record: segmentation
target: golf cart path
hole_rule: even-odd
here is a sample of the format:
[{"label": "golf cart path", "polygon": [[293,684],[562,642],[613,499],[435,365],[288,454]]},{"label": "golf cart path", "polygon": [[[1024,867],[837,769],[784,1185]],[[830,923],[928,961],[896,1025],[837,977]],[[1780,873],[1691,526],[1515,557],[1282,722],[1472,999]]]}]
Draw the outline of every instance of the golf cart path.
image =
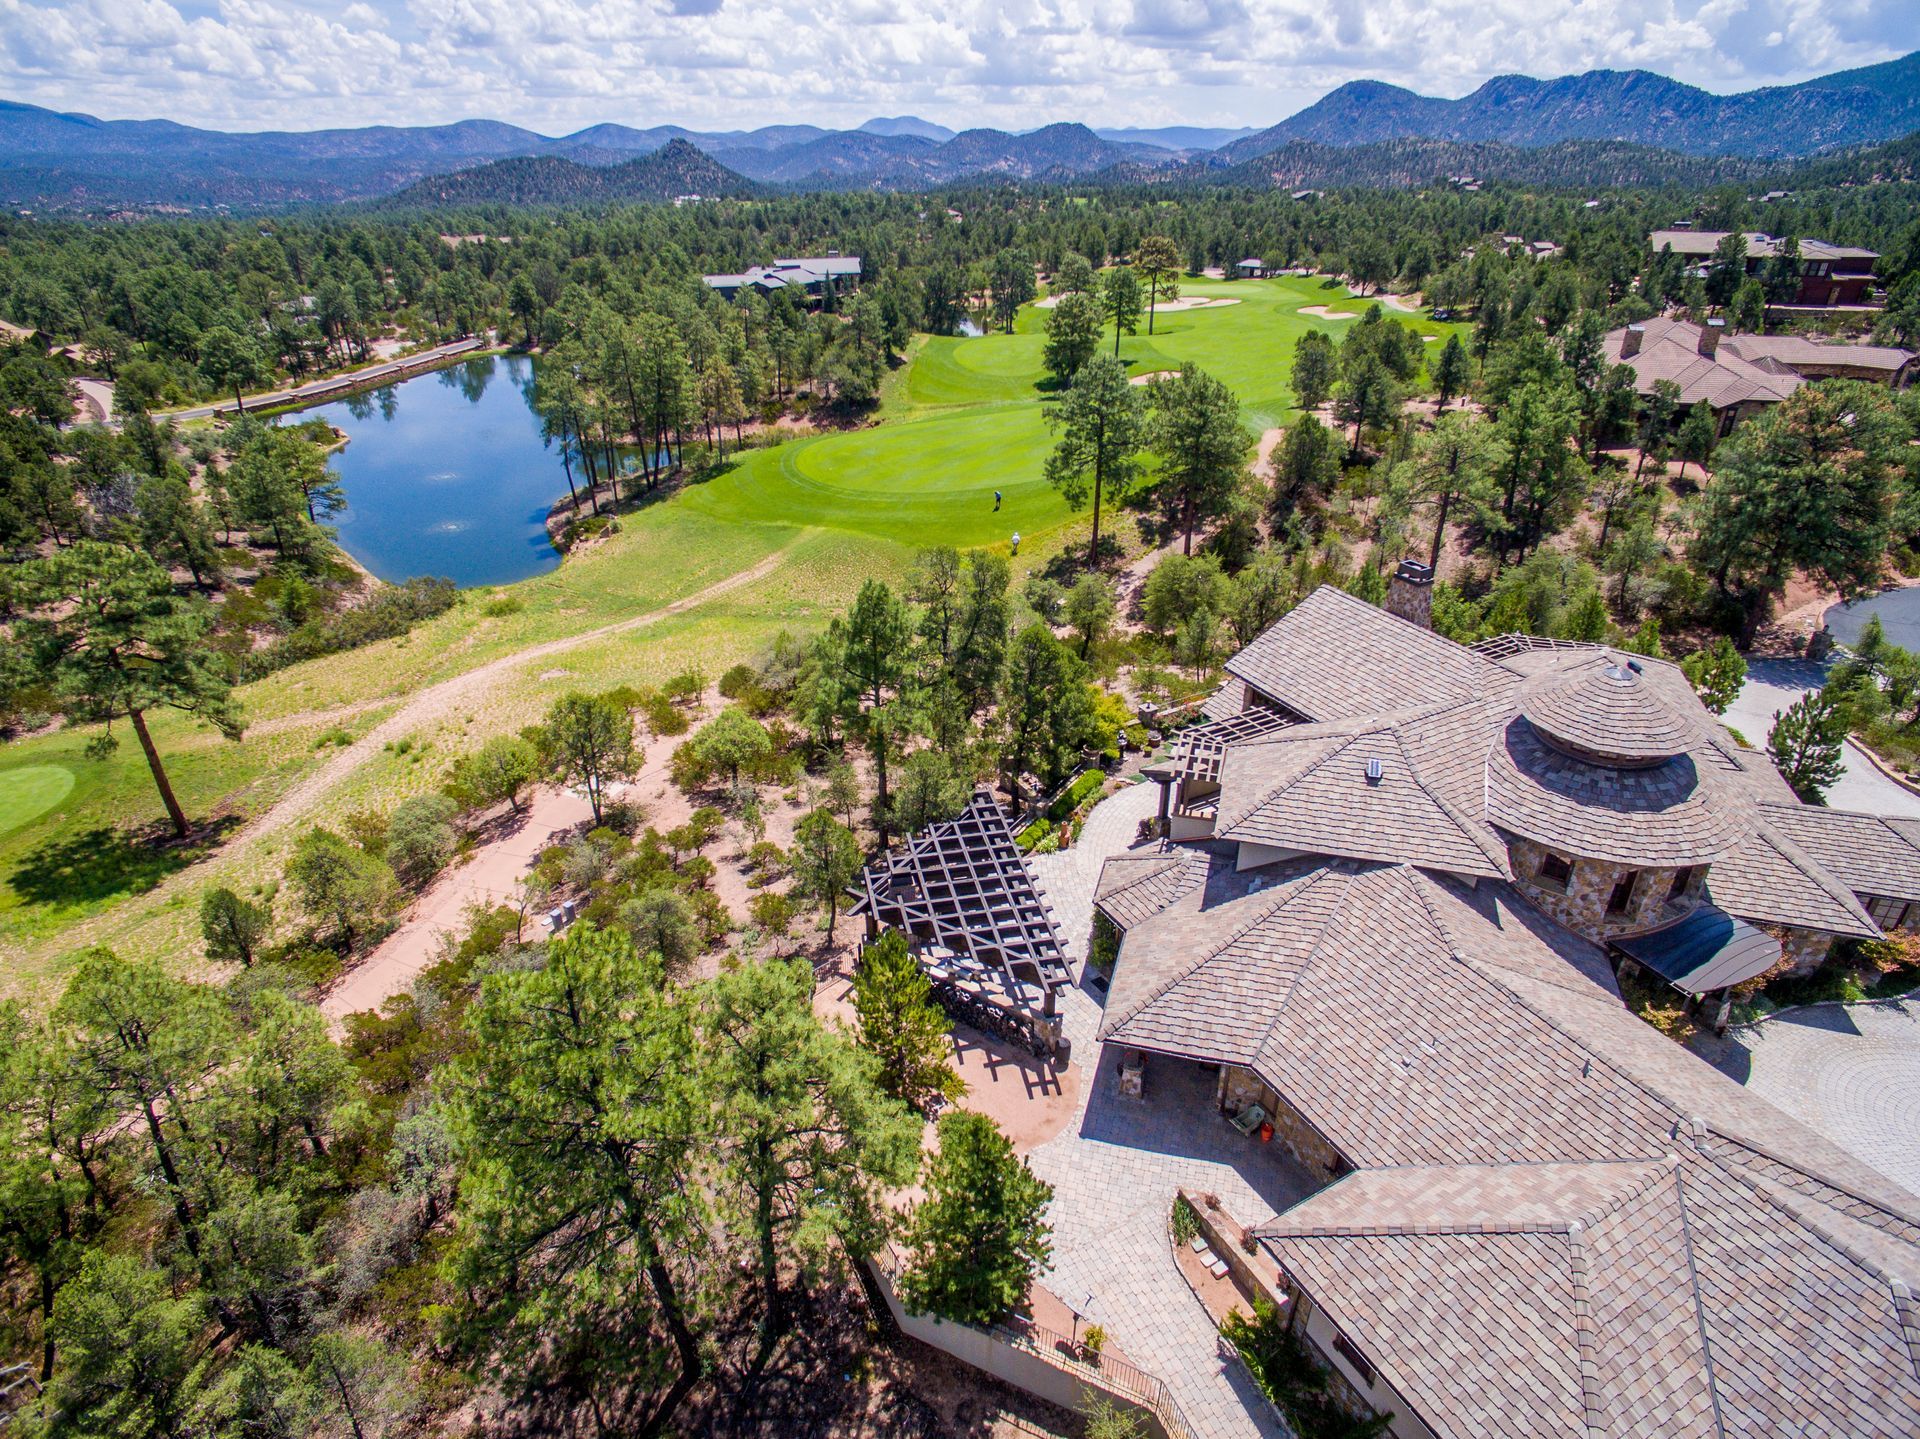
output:
[{"label": "golf cart path", "polygon": [[342,749],[245,828],[235,839],[258,840],[299,821],[320,805],[322,800],[364,763],[413,730],[438,720],[521,665],[571,651],[583,645],[653,625],[770,575],[784,559],[785,546],[754,565],[659,608],[568,637],[542,642],[500,657],[422,689],[402,702],[399,708],[357,740]]}]

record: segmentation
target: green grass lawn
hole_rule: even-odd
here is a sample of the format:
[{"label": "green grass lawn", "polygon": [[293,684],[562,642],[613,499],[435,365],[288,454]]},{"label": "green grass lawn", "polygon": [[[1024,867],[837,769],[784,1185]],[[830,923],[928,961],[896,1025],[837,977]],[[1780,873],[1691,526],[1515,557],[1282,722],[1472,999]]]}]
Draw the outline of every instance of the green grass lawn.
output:
[{"label": "green grass lawn", "polygon": [[[747,451],[724,473],[622,517],[619,531],[543,576],[485,592],[402,638],[289,668],[239,692],[256,731],[236,745],[179,717],[155,716],[154,732],[188,812],[237,824],[262,811],[329,753],[336,738],[363,733],[410,693],[492,659],[656,609],[780,552],[780,565],[762,580],[656,625],[522,666],[470,713],[448,717],[404,755],[382,756],[353,776],[327,812],[379,807],[439,783],[450,760],[485,737],[524,725],[564,689],[652,681],[692,665],[712,674],[762,648],[782,627],[800,634],[821,628],[869,576],[899,579],[921,546],[1005,547],[1019,530],[1023,568],[1085,541],[1085,522],[1041,478],[1052,437],[1045,419],[1050,390],[1041,366],[1046,310],[1026,308],[1011,333],[972,338],[916,337],[905,364],[887,379],[876,424]],[[99,942],[191,967],[199,954],[194,922],[199,884],[152,893],[170,875],[190,865],[208,883],[265,884],[273,879],[290,839],[220,850],[217,832],[199,846],[154,845],[161,810],[141,754],[130,738],[109,758],[88,757],[81,732],[32,738],[0,749],[0,993],[42,995],[65,972],[75,946]],[[1234,388],[1254,433],[1286,422],[1292,345],[1310,327],[1338,333],[1352,322],[1300,315],[1303,306],[1365,307],[1319,280],[1287,280],[1183,283],[1183,294],[1230,298],[1237,303],[1160,315],[1153,333],[1123,338],[1119,352],[1136,375],[1197,363]],[[512,613],[488,615],[486,601],[504,595],[519,601]],[[1450,327],[1395,313],[1423,333],[1443,335]]]}]

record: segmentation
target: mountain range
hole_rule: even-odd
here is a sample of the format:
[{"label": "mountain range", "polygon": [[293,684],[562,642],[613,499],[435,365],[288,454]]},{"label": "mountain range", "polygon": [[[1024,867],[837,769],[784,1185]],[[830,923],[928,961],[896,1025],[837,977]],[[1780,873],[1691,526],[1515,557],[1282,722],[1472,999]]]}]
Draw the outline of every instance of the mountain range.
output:
[{"label": "mountain range", "polygon": [[[1550,80],[1500,76],[1458,101],[1431,97],[1375,81],[1349,82],[1278,125],[1260,131],[1177,126],[1133,130],[1058,123],[1017,135],[985,128],[958,132],[914,116],[875,118],[850,131],[796,124],[717,132],[603,123],[558,138],[488,119],[435,126],[235,134],[159,121],[110,121],[0,100],[0,202],[17,207],[82,210],[259,207],[391,198],[409,203],[559,202],[690,193],[740,195],[760,186],[788,189],[915,189],[974,179],[1028,181],[1094,178],[1303,184],[1424,181],[1450,155],[1479,174],[1581,173],[1567,183],[1607,183],[1607,174],[1695,173],[1650,153],[1731,159],[1789,157],[1886,140],[1920,129],[1920,51],[1902,59],[1789,85],[1722,97],[1645,71],[1598,71]],[[1509,152],[1585,142],[1601,148],[1564,152],[1535,163]]]}]

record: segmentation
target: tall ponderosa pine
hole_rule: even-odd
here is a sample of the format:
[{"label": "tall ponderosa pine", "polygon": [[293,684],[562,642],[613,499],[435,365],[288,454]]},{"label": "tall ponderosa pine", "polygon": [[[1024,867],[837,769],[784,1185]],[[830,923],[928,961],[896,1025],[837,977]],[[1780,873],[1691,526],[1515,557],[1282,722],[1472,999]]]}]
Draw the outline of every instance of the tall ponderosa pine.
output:
[{"label": "tall ponderosa pine", "polygon": [[857,1260],[876,1249],[889,1227],[885,1193],[912,1180],[919,1152],[920,1124],[902,1103],[883,1092],[879,1063],[836,1029],[823,1026],[812,1007],[814,975],[805,963],[770,961],[740,966],[707,983],[698,997],[696,1026],[718,1164],[717,1195],[735,1230],[750,1237],[763,1300],[757,1371],[789,1324],[782,1267],[797,1265],[803,1275],[818,1274],[834,1263],[843,1250]]},{"label": "tall ponderosa pine", "polygon": [[208,647],[209,612],[175,597],[168,575],[148,557],[117,545],[85,540],[22,567],[21,602],[29,612],[16,624],[16,640],[28,670],[49,685],[71,721],[108,723],[124,717],[133,727],[176,835],[185,836],[190,829],[149,729],[147,715],[155,709],[177,709],[215,727],[227,738],[238,741],[244,729],[244,717],[231,699],[224,658]]},{"label": "tall ponderosa pine", "polygon": [[1100,295],[1103,319],[1115,325],[1114,356],[1118,358],[1122,334],[1135,334],[1142,308],[1138,278],[1130,267],[1123,266],[1107,271],[1101,282]]},{"label": "tall ponderosa pine", "polygon": [[1148,286],[1148,334],[1154,333],[1154,314],[1159,299],[1177,300],[1179,296],[1178,280],[1181,264],[1178,246],[1170,237],[1154,235],[1142,238],[1134,250],[1134,267],[1146,278]]},{"label": "tall ponderosa pine", "polygon": [[651,1402],[627,1421],[643,1433],[664,1430],[705,1369],[701,1341],[676,1263],[704,1231],[707,1188],[695,1178],[713,1142],[705,1135],[690,1007],[653,958],[639,954],[627,936],[581,924],[549,943],[543,966],[488,975],[465,1019],[471,1044],[441,1087],[460,1173],[456,1225],[445,1268],[470,1332],[487,1345],[503,1382],[536,1389],[557,1359],[583,1345],[605,1360],[596,1376],[620,1394],[651,1390]]},{"label": "tall ponderosa pine", "polygon": [[1047,313],[1043,364],[1062,386],[1068,385],[1099,349],[1102,315],[1096,300],[1088,294],[1071,292],[1060,296],[1057,302]]},{"label": "tall ponderosa pine", "polygon": [[1087,567],[1097,568],[1100,518],[1103,501],[1123,499],[1139,476],[1146,429],[1140,392],[1128,382],[1125,367],[1116,358],[1100,357],[1086,363],[1062,401],[1048,417],[1051,426],[1061,431],[1061,438],[1045,463],[1045,477],[1076,507],[1091,494],[1093,505]]},{"label": "tall ponderosa pine", "polygon": [[1296,406],[1305,411],[1316,410],[1325,404],[1332,393],[1337,371],[1337,353],[1330,337],[1324,331],[1310,330],[1300,336],[1294,347],[1291,380]]},{"label": "tall ponderosa pine", "polygon": [[1241,424],[1238,400],[1225,384],[1188,363],[1175,375],[1150,386],[1151,417],[1148,429],[1150,446],[1161,458],[1159,483],[1170,515],[1177,517],[1183,534],[1183,553],[1191,554],[1195,525],[1224,511],[1255,449],[1253,438]]},{"label": "tall ponderosa pine", "polygon": [[1741,604],[1743,644],[1749,642],[1796,570],[1850,597],[1864,591],[1879,581],[1891,522],[1895,479],[1902,468],[1908,431],[1884,388],[1856,381],[1832,381],[1802,387],[1782,403],[1743,426],[1720,448],[1714,481],[1704,492],[1691,558],[1723,592]]},{"label": "tall ponderosa pine", "polygon": [[1770,755],[1781,775],[1805,804],[1824,805],[1826,792],[1844,775],[1844,743],[1849,729],[1844,707],[1825,688],[1802,696],[1782,712],[1777,712],[1767,742]]}]

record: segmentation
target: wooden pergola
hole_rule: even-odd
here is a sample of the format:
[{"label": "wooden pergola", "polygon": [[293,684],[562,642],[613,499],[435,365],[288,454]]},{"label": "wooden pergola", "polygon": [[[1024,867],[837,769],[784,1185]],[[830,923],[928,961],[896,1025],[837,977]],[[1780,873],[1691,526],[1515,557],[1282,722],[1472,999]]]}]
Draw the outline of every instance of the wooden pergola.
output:
[{"label": "wooden pergola", "polygon": [[1182,730],[1162,764],[1143,770],[1144,776],[1160,784],[1159,831],[1164,837],[1170,812],[1176,801],[1182,813],[1212,812],[1208,807],[1217,795],[1223,758],[1231,745],[1264,736],[1302,722],[1299,716],[1288,710],[1259,706]]},{"label": "wooden pergola", "polygon": [[859,897],[849,912],[866,915],[869,940],[883,927],[900,931],[935,983],[962,988],[969,1000],[1002,1009],[1016,1026],[1050,1034],[1049,1047],[1058,1045],[1054,993],[1073,979],[1052,915],[1014,838],[1008,819],[990,792],[981,789],[957,818],[930,826],[911,837],[903,848],[884,855],[862,871]]}]

